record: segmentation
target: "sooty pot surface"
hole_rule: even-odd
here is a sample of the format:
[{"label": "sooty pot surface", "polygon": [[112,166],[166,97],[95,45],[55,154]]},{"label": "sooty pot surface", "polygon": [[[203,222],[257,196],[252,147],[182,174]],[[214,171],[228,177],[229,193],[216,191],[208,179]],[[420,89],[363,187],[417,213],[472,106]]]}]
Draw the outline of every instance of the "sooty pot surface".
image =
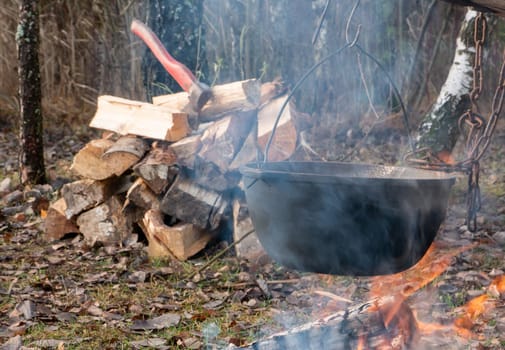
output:
[{"label": "sooty pot surface", "polygon": [[246,197],[253,223],[259,239],[269,255],[282,264],[298,270],[341,275],[375,275],[395,273],[411,267],[422,257],[435,237],[440,225],[445,217],[449,193],[455,177],[449,174],[412,168],[374,165],[328,162],[274,162],[262,164],[248,164],[241,169],[246,190]]}]

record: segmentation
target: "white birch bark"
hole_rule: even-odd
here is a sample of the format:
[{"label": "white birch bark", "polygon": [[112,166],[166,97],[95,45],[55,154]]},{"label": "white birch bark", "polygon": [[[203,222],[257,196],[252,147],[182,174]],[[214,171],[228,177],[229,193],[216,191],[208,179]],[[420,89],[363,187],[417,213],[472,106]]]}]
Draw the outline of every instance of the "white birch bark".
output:
[{"label": "white birch bark", "polygon": [[426,147],[431,148],[433,152],[438,153],[445,151],[450,152],[454,146],[459,135],[458,125],[458,121],[460,117],[470,106],[469,94],[472,89],[473,74],[472,73],[475,54],[475,48],[473,36],[474,23],[478,13],[474,10],[468,9],[459,33],[455,53],[449,73],[436,101],[429,113],[425,116],[421,123],[417,143],[419,147]]}]

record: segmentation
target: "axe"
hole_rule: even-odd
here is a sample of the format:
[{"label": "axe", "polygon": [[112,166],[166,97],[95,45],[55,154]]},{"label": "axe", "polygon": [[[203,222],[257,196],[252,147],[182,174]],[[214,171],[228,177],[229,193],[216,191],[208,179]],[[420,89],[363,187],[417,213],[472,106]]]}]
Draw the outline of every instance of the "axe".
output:
[{"label": "axe", "polygon": [[211,97],[212,95],[211,89],[206,85],[198,81],[192,72],[183,64],[179,62],[170,55],[154,32],[142,22],[137,20],[133,20],[131,26],[131,31],[141,39],[142,39],[166,70],[189,95],[190,105],[195,112],[199,112]]}]

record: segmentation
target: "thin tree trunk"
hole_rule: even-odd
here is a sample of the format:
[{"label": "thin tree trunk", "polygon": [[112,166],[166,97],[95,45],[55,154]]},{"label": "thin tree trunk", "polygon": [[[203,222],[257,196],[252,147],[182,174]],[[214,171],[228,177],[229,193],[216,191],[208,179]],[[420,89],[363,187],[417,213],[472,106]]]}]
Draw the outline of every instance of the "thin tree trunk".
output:
[{"label": "thin tree trunk", "polygon": [[19,163],[20,179],[22,184],[37,184],[46,182],[43,147],[43,121],[41,107],[41,91],[39,59],[38,55],[39,47],[39,9],[37,0],[20,0],[19,20],[16,37],[19,65],[18,71],[19,75],[20,117],[20,152]]},{"label": "thin tree trunk", "polygon": [[418,142],[418,147],[426,147],[431,149],[433,153],[445,156],[451,153],[459,135],[458,121],[462,114],[470,108],[470,101],[469,94],[472,90],[473,70],[473,64],[475,55],[474,32],[474,23],[477,16],[477,12],[469,9],[467,12],[457,39],[457,45],[452,65],[445,82],[440,92],[436,102],[429,113],[425,115],[421,123],[420,128]]}]

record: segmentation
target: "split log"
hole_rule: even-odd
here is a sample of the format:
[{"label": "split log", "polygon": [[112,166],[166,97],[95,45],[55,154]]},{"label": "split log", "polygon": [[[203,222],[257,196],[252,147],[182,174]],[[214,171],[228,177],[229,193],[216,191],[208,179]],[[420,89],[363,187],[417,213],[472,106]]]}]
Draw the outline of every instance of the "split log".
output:
[{"label": "split log", "polygon": [[[323,318],[270,336],[240,349],[266,349],[270,350],[301,349],[313,350],[326,349],[399,349],[410,348],[418,341],[417,326],[415,318],[411,310],[406,303],[397,304],[393,297],[388,297],[354,306]],[[397,315],[388,319],[392,311],[397,311]],[[227,350],[238,349],[233,345],[229,345]]]},{"label": "split log", "polygon": [[113,163],[117,168],[115,173],[116,177],[121,175],[135,164],[144,156],[148,149],[147,143],[141,138],[130,136],[125,136],[120,138],[102,155],[102,159],[109,163]]},{"label": "split log", "polygon": [[237,257],[248,259],[250,261],[255,261],[260,257],[266,254],[262,246],[257,237],[256,233],[249,234],[249,232],[254,231],[254,227],[251,219],[245,199],[242,195],[234,199],[232,207],[233,217],[233,238],[235,242],[239,241],[244,235],[248,234],[250,235],[234,246]]},{"label": "split log", "polygon": [[65,216],[70,219],[85,211],[94,207],[106,201],[115,191],[115,187],[112,180],[98,181],[87,179],[65,184],[62,188],[61,192],[66,204]]},{"label": "split log", "polygon": [[164,213],[187,223],[191,223],[203,229],[214,230],[219,226],[221,219],[227,208],[228,204],[221,194],[214,191],[208,190],[198,185],[193,181],[181,175],[179,175],[163,197],[160,208]]},{"label": "split log", "polygon": [[192,224],[179,223],[174,226],[168,226],[163,223],[163,214],[158,210],[151,209],[145,213],[140,225],[146,236],[149,242],[148,249],[148,255],[151,257],[174,257],[179,260],[185,260],[201,251],[211,239],[211,235],[206,231],[199,228]]},{"label": "split log", "polygon": [[87,243],[92,246],[97,242],[101,242],[107,245],[115,245],[120,244],[130,236],[132,232],[130,220],[123,214],[122,207],[122,201],[116,196],[112,196],[105,202],[85,212],[78,216],[76,221],[80,231],[84,236]]},{"label": "split log", "polygon": [[[204,105],[198,116],[199,122],[213,121],[219,119],[227,114],[233,113],[239,111],[249,111],[254,110],[259,106],[260,100],[260,81],[255,79],[250,79],[216,86],[212,87],[212,99]],[[187,111],[191,110],[188,93],[182,92],[180,93],[153,97],[153,104],[161,106],[166,106],[174,110]]]},{"label": "split log", "polygon": [[207,161],[207,160],[200,157],[196,157],[194,169],[194,176],[193,176],[195,183],[209,190],[221,192],[225,191],[234,185],[232,179],[228,180],[227,174],[223,174],[215,164]]},{"label": "split log", "polygon": [[98,99],[98,104],[96,113],[90,124],[91,127],[112,131],[122,135],[132,134],[160,140],[172,141],[173,142],[182,139],[190,133],[190,128],[188,122],[188,115],[178,110],[174,110],[168,107],[160,106],[138,101],[134,101],[112,96],[100,96]]},{"label": "split log", "polygon": [[114,142],[109,139],[97,139],[89,142],[75,155],[70,170],[72,171],[81,177],[96,180],[103,180],[114,176],[116,169],[111,169],[111,167],[115,167],[113,163],[107,162],[102,159],[103,154],[111,147],[113,146]]},{"label": "split log", "polygon": [[71,166],[71,170],[81,177],[96,180],[102,180],[121,175],[129,169],[140,160],[147,150],[147,145],[143,139],[132,137],[121,137],[115,142],[108,139],[99,139],[90,141],[87,145],[78,152],[74,158]]},{"label": "split log", "polygon": [[[158,209],[160,205],[159,200],[157,196],[150,188],[142,178],[138,178],[129,189],[126,195],[127,201],[132,203],[136,206],[147,210],[150,209]],[[124,205],[127,206],[128,202]]]},{"label": "split log", "polygon": [[134,172],[143,179],[152,191],[156,194],[160,194],[172,183],[179,172],[179,168],[176,164],[176,153],[170,148],[156,145],[144,159],[133,167]]},{"label": "split log", "polygon": [[257,122],[255,122],[249,134],[243,143],[241,149],[237,153],[235,157],[229,166],[229,171],[235,171],[239,169],[243,165],[253,161],[257,159],[261,159],[260,149],[257,142]]},{"label": "split log", "polygon": [[189,169],[194,169],[195,163],[195,158],[200,149],[202,144],[200,135],[192,135],[170,145],[170,147],[176,155],[178,164]]},{"label": "split log", "polygon": [[[296,149],[297,139],[297,132],[294,121],[296,110],[295,112],[293,102],[289,102],[283,112],[276,129],[275,134],[269,149],[268,161],[280,161],[288,159],[292,155]],[[271,134],[277,117],[288,96],[282,96],[267,103],[258,111],[258,132],[257,141],[260,148],[264,153],[266,145]]]},{"label": "split log", "polygon": [[288,92],[288,88],[280,78],[276,78],[274,81],[268,82],[262,84],[260,90],[260,108],[266,103],[273,99],[285,94]]},{"label": "split log", "polygon": [[211,162],[216,165],[222,174],[226,173],[231,163],[242,146],[244,141],[251,129],[253,119],[256,113],[254,112],[241,113],[224,117],[214,123],[204,131],[201,140],[202,146],[197,156],[206,161]]},{"label": "split log", "polygon": [[63,238],[66,234],[71,233],[78,233],[79,230],[75,223],[75,220],[67,219],[65,212],[67,208],[66,203],[64,198],[59,198],[58,200],[51,204],[47,212],[47,216],[44,220],[44,239],[47,241],[57,240]]}]

